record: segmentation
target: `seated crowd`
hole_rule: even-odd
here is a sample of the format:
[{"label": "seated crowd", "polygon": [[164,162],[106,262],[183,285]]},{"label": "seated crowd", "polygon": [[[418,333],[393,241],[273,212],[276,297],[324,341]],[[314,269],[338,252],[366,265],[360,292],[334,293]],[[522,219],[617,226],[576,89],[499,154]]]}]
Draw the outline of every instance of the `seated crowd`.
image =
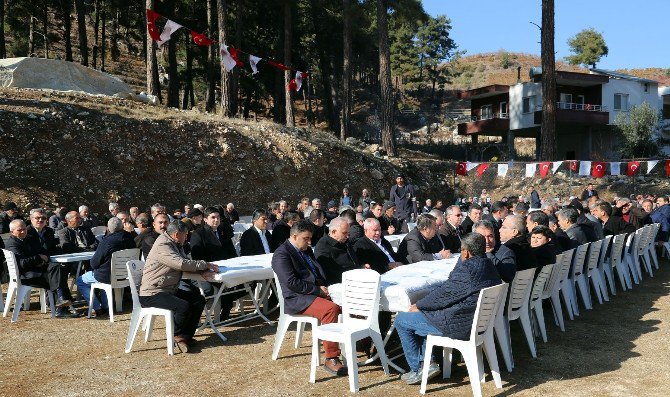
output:
[{"label": "seated crowd", "polygon": [[[413,196],[413,187],[399,174],[387,200],[375,203],[366,189],[357,201],[346,188],[339,200],[329,200],[323,209],[321,199],[302,198],[293,211],[287,201],[272,202],[267,209],[253,210],[251,226],[239,236],[239,253],[233,242],[233,224],[241,219],[234,205],[214,206],[188,205],[169,214],[163,205],[155,204],[146,213],[133,206],[125,213],[117,203],[109,203],[108,212],[97,218],[85,204],[73,212],[59,207],[50,218],[44,209],[31,209],[27,226],[14,203],[7,203],[0,217],[1,231],[11,233],[6,247],[16,255],[23,283],[49,289],[57,295],[57,317],[76,317],[66,280],[73,269],[49,262],[51,255],[95,250],[87,270],[75,280],[79,291],[88,302],[91,283],[109,283],[111,256],[115,251],[137,247],[146,263],[139,293],[142,305],[166,308],[174,312],[175,341],[184,352],[194,343],[193,335],[206,303],[199,290],[210,296],[219,285],[182,279],[182,272],[219,270],[212,262],[248,255],[273,254],[272,265],[283,293],[285,313],[313,316],[325,324],[337,321],[341,308],[330,300],[328,286],[342,282],[342,272],[365,267],[383,274],[397,267],[418,262],[447,259],[459,253],[458,262],[448,281],[397,316],[396,327],[411,371],[402,378],[412,385],[421,381],[421,360],[432,359],[421,350],[427,334],[441,335],[462,339],[467,338],[473,319],[478,294],[481,289],[514,279],[516,272],[553,263],[561,252],[607,236],[632,232],[649,223],[660,223],[659,240],[666,241],[670,232],[670,208],[667,197],[620,198],[611,203],[599,199],[592,185],[580,197],[561,203],[549,199],[538,205],[537,191],[530,191],[531,200],[508,199],[493,202],[485,189],[479,199],[461,200],[443,209],[442,201],[427,200],[421,209]],[[324,341],[326,359],[323,368],[333,374],[346,375],[338,344]],[[227,318],[233,305],[246,292],[232,288],[222,299],[220,317]],[[110,304],[103,295],[93,298],[95,316],[104,316]],[[404,234],[396,252],[387,237]],[[92,227],[106,226],[106,236],[93,236]],[[431,364],[429,376],[437,375],[437,366]],[[389,316],[381,330],[388,329]]]}]

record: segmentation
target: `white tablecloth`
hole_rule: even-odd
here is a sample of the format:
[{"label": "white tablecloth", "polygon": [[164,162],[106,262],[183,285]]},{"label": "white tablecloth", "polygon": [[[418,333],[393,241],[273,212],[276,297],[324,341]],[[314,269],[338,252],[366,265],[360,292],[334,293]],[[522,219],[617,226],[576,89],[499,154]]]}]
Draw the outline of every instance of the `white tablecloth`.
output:
[{"label": "white tablecloth", "polygon": [[[273,278],[273,273],[271,265],[271,261],[273,254],[265,254],[261,255],[238,257],[226,260],[212,262],[219,266],[219,272],[214,276],[214,281],[223,283],[228,288],[243,284],[247,282],[264,280]],[[187,277],[185,272],[185,278],[199,279],[189,274]]]},{"label": "white tablecloth", "polygon": [[[457,256],[448,259],[433,261],[423,261],[412,264],[400,266],[387,272],[381,276],[381,287],[380,310],[395,312],[403,312],[408,310],[409,306],[424,297],[433,289],[446,281],[457,262]],[[334,284],[329,287],[329,291],[334,302],[340,304],[343,284]]]},{"label": "white tablecloth", "polygon": [[56,255],[50,257],[50,262],[55,263],[64,263],[77,262],[89,260],[94,256],[94,251],[84,252],[68,254]]}]

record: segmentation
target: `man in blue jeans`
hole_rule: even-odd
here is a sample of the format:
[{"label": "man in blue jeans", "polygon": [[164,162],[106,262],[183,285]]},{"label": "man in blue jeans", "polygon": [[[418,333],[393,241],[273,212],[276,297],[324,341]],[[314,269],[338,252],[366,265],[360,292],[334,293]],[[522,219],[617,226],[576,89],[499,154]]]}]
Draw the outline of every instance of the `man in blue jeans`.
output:
[{"label": "man in blue jeans", "polygon": [[[501,280],[493,263],[486,256],[486,243],[484,237],[476,233],[472,233],[462,238],[460,259],[446,282],[442,284],[409,308],[408,312],[398,313],[395,324],[410,371],[400,377],[409,384],[419,384],[422,376],[421,365],[426,356],[430,357],[431,353],[426,354],[425,347],[427,335],[445,336],[456,339],[465,340],[469,339],[478,298],[481,289],[501,284]],[[439,366],[431,363],[428,375],[429,379],[439,374]]]},{"label": "man in blue jeans", "polygon": [[[108,233],[98,246],[94,255],[90,262],[91,266],[93,270],[85,273],[77,279],[78,290],[88,303],[90,298],[91,285],[96,282],[105,283],[111,283],[111,261],[113,253],[121,250],[135,248],[135,243],[132,235],[124,230],[124,226],[122,220],[116,217],[112,217],[107,223]],[[101,293],[101,303],[95,296],[93,302],[93,308],[96,317],[105,316],[108,312],[108,305],[107,298],[105,293]]]}]

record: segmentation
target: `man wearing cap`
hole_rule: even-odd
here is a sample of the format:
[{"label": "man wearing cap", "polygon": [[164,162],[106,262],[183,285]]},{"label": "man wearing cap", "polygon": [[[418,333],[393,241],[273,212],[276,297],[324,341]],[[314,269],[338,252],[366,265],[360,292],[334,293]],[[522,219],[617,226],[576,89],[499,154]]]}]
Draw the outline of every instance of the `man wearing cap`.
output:
[{"label": "man wearing cap", "polygon": [[9,226],[10,222],[16,219],[23,220],[19,215],[17,205],[13,202],[7,202],[4,206],[4,212],[0,213],[0,233],[10,233]]},{"label": "man wearing cap", "polygon": [[395,203],[387,200],[384,204],[382,214],[378,219],[382,229],[382,235],[393,235],[401,233],[401,228],[400,223],[395,216],[396,211],[397,207]]},{"label": "man wearing cap", "polygon": [[327,204],[327,211],[325,212],[326,222],[327,223],[328,223],[339,216],[337,209],[338,209],[338,205],[336,201],[334,200],[330,200]]},{"label": "man wearing cap", "polygon": [[405,183],[404,175],[399,172],[396,176],[396,184],[390,188],[389,201],[395,203],[396,207],[396,217],[401,224],[405,221],[409,221],[410,215],[415,214],[416,208],[415,204],[416,198],[415,189],[413,185]]}]

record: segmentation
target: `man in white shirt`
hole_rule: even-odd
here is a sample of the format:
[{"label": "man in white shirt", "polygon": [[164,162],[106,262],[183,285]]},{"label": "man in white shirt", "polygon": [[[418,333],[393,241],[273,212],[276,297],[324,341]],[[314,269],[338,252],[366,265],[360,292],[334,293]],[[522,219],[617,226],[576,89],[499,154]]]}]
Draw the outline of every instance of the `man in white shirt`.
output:
[{"label": "man in white shirt", "polygon": [[268,221],[268,216],[265,210],[259,209],[252,214],[253,226],[245,231],[240,238],[240,252],[241,256],[268,254],[269,253],[273,253],[276,247],[270,233],[266,229]]},{"label": "man in white shirt", "polygon": [[379,273],[383,273],[402,264],[389,242],[381,236],[381,227],[378,221],[373,218],[369,218],[364,221],[364,229],[365,237],[358,240],[354,245],[354,250],[357,256],[360,261]]}]

